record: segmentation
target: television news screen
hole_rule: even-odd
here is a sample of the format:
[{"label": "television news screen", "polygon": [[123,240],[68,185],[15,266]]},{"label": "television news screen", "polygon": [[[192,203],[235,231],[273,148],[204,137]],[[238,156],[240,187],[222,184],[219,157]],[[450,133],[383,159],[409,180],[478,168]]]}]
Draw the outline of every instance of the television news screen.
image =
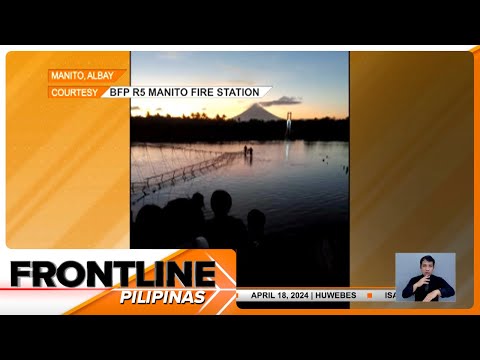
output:
[{"label": "television news screen", "polygon": [[480,46],[410,46],[266,46],[262,47],[234,46],[68,46],[8,46],[1,49],[4,132],[4,197],[5,221],[0,244],[0,313],[47,315],[369,315],[480,315],[479,240],[474,228],[478,198],[478,146]]}]

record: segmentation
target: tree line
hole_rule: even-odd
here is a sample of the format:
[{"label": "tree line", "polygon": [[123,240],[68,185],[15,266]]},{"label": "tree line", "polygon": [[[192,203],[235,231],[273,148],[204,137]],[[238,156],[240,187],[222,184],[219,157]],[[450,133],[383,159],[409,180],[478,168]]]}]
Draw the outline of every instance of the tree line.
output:
[{"label": "tree line", "polygon": [[[137,116],[131,118],[131,142],[194,142],[241,141],[256,140],[260,141],[275,140],[282,140],[286,138],[286,120],[278,120],[266,121],[253,119],[245,122],[234,120],[226,120],[226,116],[217,115],[214,119],[210,119],[204,114],[195,113],[190,116],[177,117],[156,115],[143,117]],[[292,120],[291,133],[287,136],[292,140],[303,140],[312,141],[316,140],[331,141],[349,141],[349,118],[343,119],[334,119],[326,117],[321,119]]]}]

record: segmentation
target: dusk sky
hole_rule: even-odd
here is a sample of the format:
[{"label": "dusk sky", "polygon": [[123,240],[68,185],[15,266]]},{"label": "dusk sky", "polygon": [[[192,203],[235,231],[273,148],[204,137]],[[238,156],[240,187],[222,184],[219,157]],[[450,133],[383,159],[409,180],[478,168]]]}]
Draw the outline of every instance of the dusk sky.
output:
[{"label": "dusk sky", "polygon": [[131,99],[132,115],[145,115],[147,111],[153,114],[180,116],[198,112],[205,113],[212,118],[224,114],[229,118],[236,116],[244,111],[255,102],[270,102],[284,98],[280,103],[291,102],[295,104],[266,106],[266,110],[282,118],[286,118],[287,112],[292,112],[294,119],[322,117],[327,116],[341,118],[348,116],[349,86],[348,71],[348,52],[299,52],[291,51],[269,52],[216,52],[131,52],[131,70],[132,86],[272,86],[273,88],[261,99],[165,98]]}]

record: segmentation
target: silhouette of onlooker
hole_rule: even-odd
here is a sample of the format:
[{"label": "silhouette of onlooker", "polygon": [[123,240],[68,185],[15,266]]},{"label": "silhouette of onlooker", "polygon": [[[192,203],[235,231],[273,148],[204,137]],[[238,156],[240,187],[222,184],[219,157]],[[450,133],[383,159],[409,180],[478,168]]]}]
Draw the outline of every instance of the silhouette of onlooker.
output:
[{"label": "silhouette of onlooker", "polygon": [[162,230],[163,216],[163,211],[158,205],[149,204],[142,207],[139,211],[136,217],[136,220],[133,227],[132,240],[131,248],[156,248],[161,247],[161,242],[163,238]]},{"label": "silhouette of onlooker", "polygon": [[246,157],[247,156],[247,152],[248,150],[246,144],[244,147],[244,156]]},{"label": "silhouette of onlooker", "polygon": [[236,249],[244,244],[247,238],[246,228],[243,222],[239,219],[228,215],[232,205],[232,199],[229,193],[223,190],[215,190],[211,197],[211,208],[214,213],[214,218],[209,220],[206,223],[205,234],[211,249],[212,248],[229,249]]},{"label": "silhouette of onlooker", "polygon": [[197,192],[195,193],[194,193],[191,199],[191,200],[195,207],[203,211],[204,205],[204,197],[201,193]]},{"label": "silhouette of onlooker", "polygon": [[195,201],[192,199],[182,198],[178,198],[168,202],[164,209],[166,234],[167,242],[169,248],[196,248],[197,246],[196,238],[202,236],[205,222],[203,212],[198,201],[199,197],[197,196]]},{"label": "silhouette of onlooker", "polygon": [[196,237],[194,241],[194,248],[209,248],[209,244],[207,240],[204,236],[198,236],[200,237]]},{"label": "silhouette of onlooker", "polygon": [[253,149],[251,146],[249,149],[250,158],[254,157],[253,156]]},{"label": "silhouette of onlooker", "polygon": [[272,243],[267,241],[267,236],[265,236],[265,228],[266,218],[264,213],[257,209],[252,209],[247,216],[248,239],[246,246],[240,247],[237,253],[237,271],[240,281],[246,281],[250,284],[256,284],[261,283],[263,277],[274,269],[278,260],[272,250]]}]

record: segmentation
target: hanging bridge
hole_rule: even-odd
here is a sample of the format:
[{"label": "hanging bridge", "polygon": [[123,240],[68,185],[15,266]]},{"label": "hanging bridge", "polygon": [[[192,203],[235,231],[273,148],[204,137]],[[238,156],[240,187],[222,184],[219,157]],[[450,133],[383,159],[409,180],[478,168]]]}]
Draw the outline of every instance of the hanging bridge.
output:
[{"label": "hanging bridge", "polygon": [[193,148],[171,145],[145,145],[137,147],[137,154],[132,153],[131,158],[132,178],[130,191],[132,199],[135,203],[147,196],[167,187],[175,186],[178,182],[185,182],[228,165],[238,158],[244,156],[244,151],[228,152],[211,151],[198,148]]}]

